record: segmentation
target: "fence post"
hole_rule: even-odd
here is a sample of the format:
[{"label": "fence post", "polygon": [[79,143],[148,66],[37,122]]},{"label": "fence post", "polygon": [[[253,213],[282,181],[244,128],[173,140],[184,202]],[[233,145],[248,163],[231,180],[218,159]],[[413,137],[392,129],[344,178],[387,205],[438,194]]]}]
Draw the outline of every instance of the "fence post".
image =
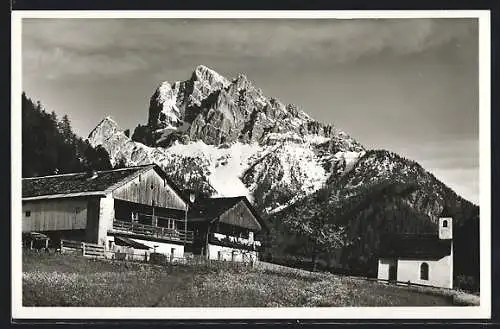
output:
[{"label": "fence post", "polygon": [[63,252],[63,241],[61,238],[60,243],[60,251],[62,255]]},{"label": "fence post", "polygon": [[86,243],[82,242],[82,255],[85,256],[85,244]]}]

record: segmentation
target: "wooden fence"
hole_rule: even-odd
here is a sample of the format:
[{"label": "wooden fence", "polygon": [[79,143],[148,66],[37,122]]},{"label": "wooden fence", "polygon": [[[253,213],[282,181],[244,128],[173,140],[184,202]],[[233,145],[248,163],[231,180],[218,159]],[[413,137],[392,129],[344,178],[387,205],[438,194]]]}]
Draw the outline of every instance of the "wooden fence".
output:
[{"label": "wooden fence", "polygon": [[104,246],[91,243],[74,241],[68,240],[61,240],[60,247],[61,253],[81,253],[85,257],[101,258],[105,258],[105,248]]},{"label": "wooden fence", "polygon": [[[70,253],[82,255],[86,257],[101,258],[105,258],[114,260],[148,262],[159,264],[173,264],[200,265],[212,267],[231,266],[240,266],[251,267],[260,262],[242,261],[243,262],[228,260],[209,260],[203,255],[194,255],[191,253],[187,253],[181,257],[170,255],[158,254],[146,252],[142,253],[136,253],[132,251],[123,249],[119,250],[106,250],[105,246],[92,243],[68,240],[60,240],[60,253]],[[280,265],[270,264],[274,266],[281,267]]]}]

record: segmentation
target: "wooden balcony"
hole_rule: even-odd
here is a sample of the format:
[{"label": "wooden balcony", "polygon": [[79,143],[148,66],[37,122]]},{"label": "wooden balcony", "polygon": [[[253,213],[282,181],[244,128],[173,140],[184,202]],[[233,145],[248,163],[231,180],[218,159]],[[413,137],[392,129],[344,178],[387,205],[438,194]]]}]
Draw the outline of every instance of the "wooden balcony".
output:
[{"label": "wooden balcony", "polygon": [[141,235],[145,237],[152,237],[159,238],[172,241],[177,241],[189,243],[193,243],[194,234],[193,231],[188,231],[158,226],[148,225],[140,223],[132,222],[128,221],[114,220],[113,223],[113,230],[116,231]]}]

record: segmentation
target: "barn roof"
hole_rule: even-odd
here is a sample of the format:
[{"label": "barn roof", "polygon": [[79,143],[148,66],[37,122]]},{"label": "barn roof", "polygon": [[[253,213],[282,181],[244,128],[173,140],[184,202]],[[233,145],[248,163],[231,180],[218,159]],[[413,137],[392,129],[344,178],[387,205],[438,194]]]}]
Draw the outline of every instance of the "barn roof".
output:
[{"label": "barn roof", "polygon": [[387,235],[382,238],[380,257],[420,259],[438,259],[451,254],[451,240],[445,240],[439,239],[438,235],[434,234],[400,234],[396,235]]},{"label": "barn roof", "polygon": [[193,206],[189,212],[189,218],[196,218],[200,217],[209,220],[219,216],[231,208],[244,199],[247,199],[243,196],[239,196],[237,197],[232,197],[210,198],[201,198],[195,201]]},{"label": "barn roof", "polygon": [[138,166],[109,170],[97,171],[93,177],[92,173],[85,172],[26,178],[22,179],[22,194],[23,200],[31,200],[51,198],[58,198],[93,195],[105,195],[117,188],[130,181],[139,175],[152,169],[156,170],[163,178],[167,179],[170,186],[182,197],[179,190],[170,182],[161,168],[154,164]]},{"label": "barn roof", "polygon": [[195,220],[200,219],[206,221],[211,221],[217,218],[233,207],[240,202],[244,202],[249,209],[264,229],[268,230],[268,225],[261,217],[253,206],[245,196],[238,196],[236,197],[205,198],[201,198],[197,200],[189,211],[188,220]]}]

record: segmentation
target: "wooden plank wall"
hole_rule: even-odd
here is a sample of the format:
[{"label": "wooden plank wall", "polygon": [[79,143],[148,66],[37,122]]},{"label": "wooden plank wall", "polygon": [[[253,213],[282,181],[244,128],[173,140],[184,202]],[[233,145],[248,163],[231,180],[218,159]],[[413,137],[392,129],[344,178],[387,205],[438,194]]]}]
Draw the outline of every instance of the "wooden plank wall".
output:
[{"label": "wooden plank wall", "polygon": [[[138,203],[149,205],[151,205],[153,199],[156,206],[160,207],[184,210],[186,209],[186,204],[154,169],[151,170],[141,175],[113,192],[113,197],[117,199]],[[152,185],[154,189],[150,189]]]},{"label": "wooden plank wall", "polygon": [[[77,229],[85,229],[87,224],[87,200],[84,198],[65,198],[63,199],[29,201],[23,202],[22,209],[23,209],[22,218],[22,228],[23,232],[40,231],[72,230]],[[30,217],[26,216],[26,211],[30,211]]]},{"label": "wooden plank wall", "polygon": [[98,243],[99,237],[98,238],[99,232],[99,226],[100,204],[100,198],[95,197],[93,198],[89,198],[88,202],[87,211],[87,218],[86,237],[86,241],[96,243]]},{"label": "wooden plank wall", "polygon": [[262,227],[244,202],[240,201],[233,207],[220,216],[220,222],[242,227],[255,231],[259,231]]}]

